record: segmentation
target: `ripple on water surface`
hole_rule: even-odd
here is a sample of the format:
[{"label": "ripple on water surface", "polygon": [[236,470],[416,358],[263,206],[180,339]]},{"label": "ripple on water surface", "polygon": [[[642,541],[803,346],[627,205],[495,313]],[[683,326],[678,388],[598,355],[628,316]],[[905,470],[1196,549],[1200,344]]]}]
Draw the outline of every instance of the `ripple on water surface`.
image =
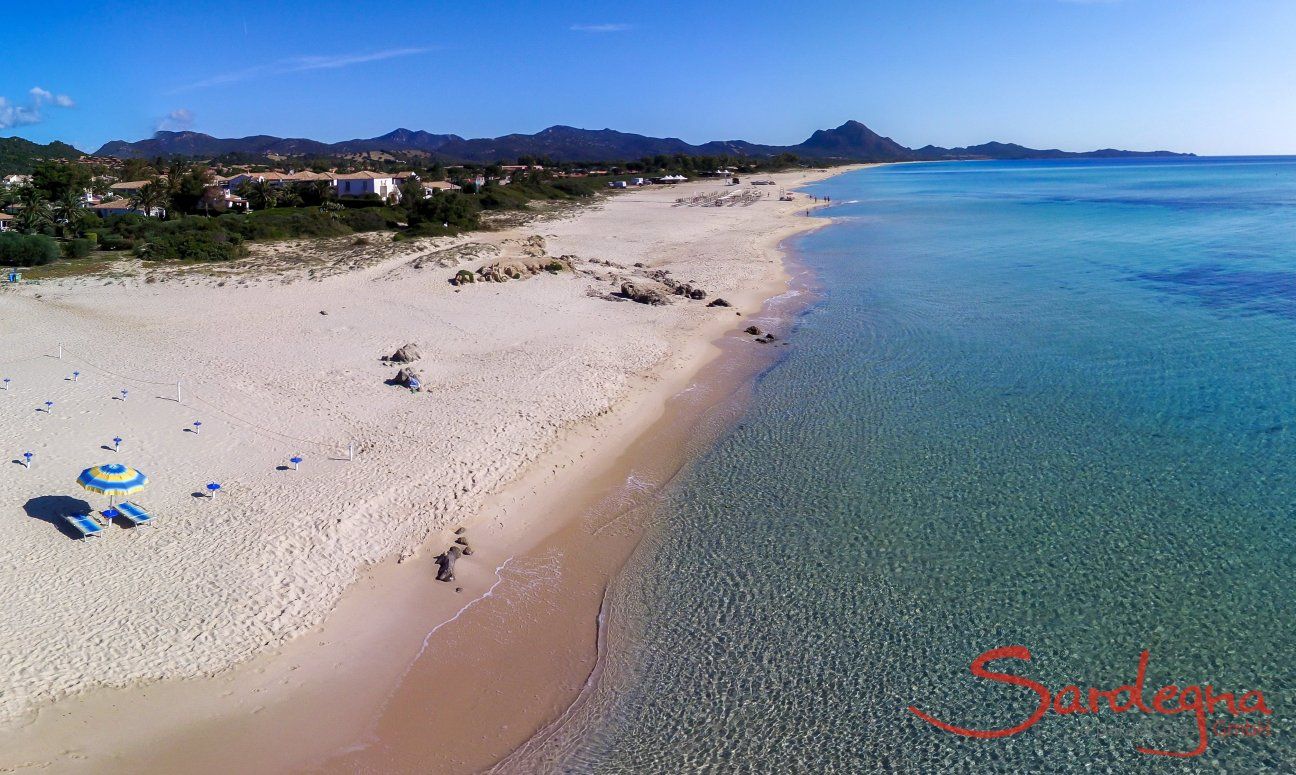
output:
[{"label": "ripple on water surface", "polygon": [[[1296,764],[1290,701],[1296,681],[1292,519],[1296,449],[1296,325],[1291,277],[1296,268],[1296,161],[1217,163],[1066,163],[918,165],[853,173],[820,186],[851,219],[802,239],[800,249],[827,291],[798,327],[787,358],[762,378],[747,416],[671,490],[655,528],[609,598],[607,655],[599,682],[530,763],[533,768],[575,772],[1181,772],[1292,772]],[[1029,690],[969,678],[968,662],[987,649],[1014,643],[1030,647],[1034,660],[1011,669],[1057,690],[1069,683],[1111,689],[1133,680],[1141,650],[1151,650],[1147,693],[1169,683],[1263,690],[1273,710],[1270,735],[1212,739],[1206,754],[1189,762],[1137,753],[1136,746],[1188,751],[1196,743],[1192,718],[1136,714],[1048,715],[1029,731],[1003,740],[970,740],[939,731],[906,711],[912,704],[962,726],[998,729],[1025,719],[1038,701]]]}]

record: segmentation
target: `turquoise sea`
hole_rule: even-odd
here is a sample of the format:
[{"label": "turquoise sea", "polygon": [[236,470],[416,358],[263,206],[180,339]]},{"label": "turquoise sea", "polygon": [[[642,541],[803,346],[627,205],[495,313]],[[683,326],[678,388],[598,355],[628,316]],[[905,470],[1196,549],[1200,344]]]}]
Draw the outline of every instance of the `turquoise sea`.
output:
[{"label": "turquoise sea", "polygon": [[[550,742],[544,758],[553,771],[612,773],[753,772],[804,773],[1296,772],[1296,268],[1296,159],[1222,159],[947,163],[892,166],[844,174],[810,190],[832,198],[833,225],[795,241],[796,251],[817,277],[818,298],[785,332],[791,345],[757,384],[746,416],[670,488],[650,536],[609,594],[604,672]],[[988,648],[1024,645],[1034,658],[992,663],[1058,691],[1069,684],[1108,690],[1133,682],[1141,651],[1150,651],[1145,697],[1166,685],[1212,684],[1217,692],[1261,690],[1272,716],[1211,716],[1206,753],[1185,759],[1139,753],[1136,747],[1189,752],[1198,743],[1194,714],[1057,714],[1014,736],[980,741],[943,732],[906,710],[912,705],[960,727],[1001,729],[1025,720],[1040,701],[1034,690],[971,677],[968,664]],[[1268,724],[1261,735],[1223,736],[1216,721]]]}]

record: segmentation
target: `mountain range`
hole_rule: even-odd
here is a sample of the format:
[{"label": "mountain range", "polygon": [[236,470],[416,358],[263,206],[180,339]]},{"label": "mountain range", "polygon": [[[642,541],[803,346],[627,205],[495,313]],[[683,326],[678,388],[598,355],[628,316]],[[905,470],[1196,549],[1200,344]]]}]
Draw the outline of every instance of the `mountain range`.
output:
[{"label": "mountain range", "polygon": [[714,141],[695,146],[677,138],[658,138],[606,129],[590,130],[558,125],[533,134],[511,134],[493,138],[466,139],[457,135],[399,129],[378,137],[327,143],[315,140],[261,135],[239,138],[218,138],[192,131],[175,132],[159,131],[151,138],[135,142],[111,141],[97,150],[94,155],[124,158],[147,158],[177,156],[208,158],[234,153],[262,156],[334,156],[368,152],[425,153],[445,161],[494,162],[529,156],[568,162],[631,160],[649,156],[678,154],[759,158],[791,153],[803,159],[865,161],[901,161],[958,159],[1014,159],[1192,155],[1162,151],[1140,152],[1105,149],[1078,153],[1051,149],[1033,149],[1015,144],[994,142],[958,148],[946,148],[929,145],[914,150],[876,133],[858,121],[848,121],[837,128],[815,131],[805,142],[790,146],[760,145],[741,140]]}]

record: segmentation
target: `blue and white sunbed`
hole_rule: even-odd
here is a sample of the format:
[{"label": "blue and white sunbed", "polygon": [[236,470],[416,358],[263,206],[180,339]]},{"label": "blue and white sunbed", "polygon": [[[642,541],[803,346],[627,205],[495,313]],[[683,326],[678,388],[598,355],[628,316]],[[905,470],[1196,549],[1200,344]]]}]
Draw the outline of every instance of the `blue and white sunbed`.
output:
[{"label": "blue and white sunbed", "polygon": [[83,538],[87,538],[100,535],[104,528],[88,513],[76,513],[64,515],[64,520],[81,534]]},{"label": "blue and white sunbed", "polygon": [[115,508],[120,515],[135,526],[141,526],[151,524],[153,516],[140,506],[130,501],[119,503]]}]

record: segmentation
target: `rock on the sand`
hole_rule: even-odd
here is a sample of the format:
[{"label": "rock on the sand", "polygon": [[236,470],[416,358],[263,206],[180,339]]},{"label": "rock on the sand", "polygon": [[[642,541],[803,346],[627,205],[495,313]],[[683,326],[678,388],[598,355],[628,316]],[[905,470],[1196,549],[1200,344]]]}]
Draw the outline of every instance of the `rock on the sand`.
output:
[{"label": "rock on the sand", "polygon": [[410,343],[399,348],[389,359],[391,362],[400,363],[408,363],[416,361],[421,358],[421,353],[417,345],[418,344]]},{"label": "rock on the sand", "polygon": [[759,327],[753,325],[745,328],[745,333],[755,336],[761,336],[763,332]]},{"label": "rock on the sand", "polygon": [[402,367],[397,373],[395,377],[391,380],[389,384],[398,385],[404,387],[409,388],[413,380],[417,379],[420,385],[419,390],[422,390],[423,378],[417,371],[409,367]]},{"label": "rock on the sand", "polygon": [[711,307],[731,307],[732,305],[726,300],[720,297],[718,297],[712,301],[706,306]]},{"label": "rock on the sand", "polygon": [[461,556],[462,552],[458,546],[454,546],[437,558],[437,563],[439,567],[436,579],[439,581],[450,582],[455,580],[454,571],[454,566],[457,559]]},{"label": "rock on the sand", "polygon": [[644,284],[639,284],[631,282],[623,282],[621,286],[621,295],[639,303],[657,306],[669,304],[671,299],[664,289]]}]

